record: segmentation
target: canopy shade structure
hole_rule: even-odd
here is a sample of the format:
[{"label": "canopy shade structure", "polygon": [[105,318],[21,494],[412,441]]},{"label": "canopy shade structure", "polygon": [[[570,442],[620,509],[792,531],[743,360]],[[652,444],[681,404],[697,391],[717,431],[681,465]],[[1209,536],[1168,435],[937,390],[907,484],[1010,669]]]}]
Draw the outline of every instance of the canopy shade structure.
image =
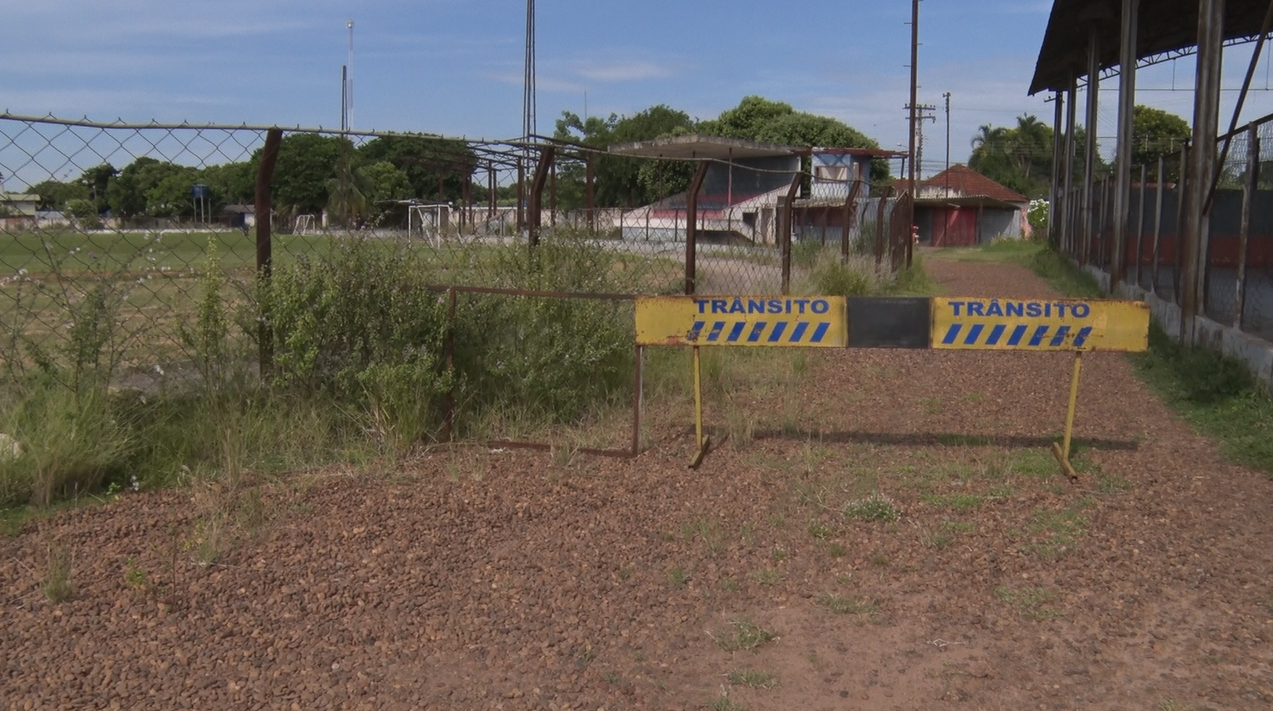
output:
[{"label": "canopy shade structure", "polygon": [[[1098,62],[1101,71],[1119,65],[1121,0],[1055,0],[1029,91],[1031,95],[1045,91],[1062,91],[1068,89],[1070,79],[1087,76],[1088,32],[1094,25],[1097,29],[1100,51]],[[1137,28],[1136,55],[1138,60],[1191,49],[1198,43],[1198,0],[1141,0]],[[1269,6],[1268,0],[1226,0],[1223,26],[1224,42],[1248,41],[1259,36],[1265,14]]]}]

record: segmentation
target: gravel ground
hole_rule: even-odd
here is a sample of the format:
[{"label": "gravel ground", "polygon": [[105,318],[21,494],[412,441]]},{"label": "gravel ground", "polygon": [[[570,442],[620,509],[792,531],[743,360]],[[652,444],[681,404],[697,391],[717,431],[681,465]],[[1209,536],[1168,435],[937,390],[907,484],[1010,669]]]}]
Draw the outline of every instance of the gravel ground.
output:
[{"label": "gravel ground", "polygon": [[[720,445],[695,472],[686,468],[693,441],[681,406],[650,413],[647,450],[634,462],[478,449],[435,452],[387,471],[328,470],[244,485],[143,493],[29,523],[16,538],[0,540],[0,709],[689,709],[733,706],[754,709],[1266,709],[1273,702],[1272,483],[1262,475],[1227,464],[1137,381],[1125,356],[1097,353],[1085,359],[1077,429],[1083,473],[1077,484],[1060,475],[1045,448],[1062,427],[1071,359],[1063,354],[855,350],[809,353],[792,385],[715,399],[708,415]],[[950,295],[1048,296],[1046,284],[1022,268],[929,259],[928,270]],[[56,605],[43,592],[58,557],[70,560],[72,595]],[[864,520],[889,511],[866,497],[878,490],[901,512],[896,520]]]}]

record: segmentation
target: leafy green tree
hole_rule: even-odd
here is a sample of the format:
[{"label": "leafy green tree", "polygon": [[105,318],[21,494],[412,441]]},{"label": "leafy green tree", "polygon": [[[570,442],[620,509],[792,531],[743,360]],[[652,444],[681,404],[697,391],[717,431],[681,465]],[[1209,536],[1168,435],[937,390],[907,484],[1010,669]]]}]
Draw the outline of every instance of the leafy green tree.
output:
[{"label": "leafy green tree", "polygon": [[[652,161],[616,156],[594,154],[592,158],[595,172],[594,197],[598,208],[645,204],[684,189],[693,170],[692,164],[681,161]],[[590,117],[584,121],[575,113],[565,112],[557,122],[554,135],[555,139],[580,143],[596,149],[605,149],[612,145],[651,140],[688,133],[694,130],[694,123],[687,113],[662,105],[656,105],[631,116]],[[586,165],[583,160],[562,159],[558,166],[558,206],[566,210],[581,207],[586,203],[585,196]],[[660,183],[664,192],[660,196]]]},{"label": "leafy green tree", "polygon": [[67,215],[76,220],[79,225],[87,229],[95,229],[101,227],[101,219],[93,201],[87,198],[72,198],[66,202],[64,207]]},{"label": "leafy green tree", "polygon": [[770,124],[782,118],[795,113],[794,107],[784,102],[772,101],[756,95],[750,95],[742,99],[737,107],[723,111],[717,119],[700,122],[699,131],[706,134],[740,139],[757,140],[762,131]]},{"label": "leafy green tree", "polygon": [[390,201],[408,199],[414,196],[414,190],[405,171],[401,170],[389,161],[379,161],[363,167],[361,171],[364,182],[368,189],[367,204],[370,221],[376,225],[388,224],[404,215],[402,207]]},{"label": "leafy green tree", "polygon": [[[150,193],[167,178],[184,173],[188,175],[189,168],[143,156],[136,159],[122,170],[117,177],[109,183],[107,195],[110,208],[119,218],[128,219],[149,214],[150,200]],[[156,193],[155,209],[165,214],[151,216],[169,216],[169,197],[173,189],[170,184],[165,193]],[[186,186],[187,192],[193,182]]]},{"label": "leafy green tree", "polygon": [[166,174],[145,193],[146,205],[145,212],[149,217],[166,218],[191,218],[193,214],[193,185],[201,180],[199,170],[187,167],[173,166],[173,170],[165,170]]},{"label": "leafy green tree", "polygon": [[[717,119],[700,122],[697,128],[698,133],[800,147],[841,148],[880,148],[877,142],[843,122],[833,118],[795,110],[791,105],[754,95],[743,98],[737,107],[723,111]],[[872,163],[871,177],[874,182],[886,182],[889,178],[889,167],[887,161],[875,159]]]},{"label": "leafy green tree", "polygon": [[[310,133],[294,133],[286,136],[281,141],[273,178],[272,195],[275,204],[284,210],[299,214],[320,212],[328,203],[328,183],[335,177],[343,144],[348,145],[347,139]],[[253,166],[259,165],[260,153],[259,149],[252,159]]]},{"label": "leafy green tree", "polygon": [[65,210],[71,200],[84,200],[91,207],[90,194],[87,188],[78,181],[66,183],[55,180],[46,180],[32,186],[29,192],[39,196],[38,208],[42,210]]},{"label": "leafy green tree", "polygon": [[[412,189],[408,196],[428,201],[444,201],[459,202],[462,198],[464,181],[472,175],[478,164],[477,155],[464,141],[423,136],[380,136],[357,148],[358,158],[365,165],[386,161],[404,173]],[[442,191],[439,195],[439,177],[442,181]]]},{"label": "leafy green tree", "polygon": [[1005,186],[1030,197],[1042,197],[1048,193],[1051,178],[1053,130],[1032,115],[1023,115],[1018,118],[1016,127],[997,127],[990,125],[981,125],[972,140],[973,151],[969,160],[969,167]]},{"label": "leafy green tree", "polygon": [[109,207],[108,195],[110,184],[120,172],[108,162],[85,170],[76,182],[84,187],[89,196],[93,201],[98,214],[104,213]]},{"label": "leafy green tree", "polygon": [[213,209],[218,210],[228,204],[246,204],[254,202],[255,192],[255,166],[250,160],[208,166],[201,171],[200,180],[209,186],[212,196]]},{"label": "leafy green tree", "polygon": [[1137,166],[1142,164],[1155,163],[1160,155],[1178,153],[1183,145],[1192,137],[1191,129],[1187,121],[1179,116],[1162,110],[1146,106],[1136,105],[1133,111],[1133,128],[1132,165]]}]

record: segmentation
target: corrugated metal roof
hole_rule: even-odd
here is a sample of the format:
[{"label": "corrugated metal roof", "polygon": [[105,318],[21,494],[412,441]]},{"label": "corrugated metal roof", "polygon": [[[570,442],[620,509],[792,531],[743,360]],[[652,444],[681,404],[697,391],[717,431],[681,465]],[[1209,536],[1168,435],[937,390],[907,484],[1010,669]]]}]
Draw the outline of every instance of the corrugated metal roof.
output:
[{"label": "corrugated metal roof", "polygon": [[[1087,75],[1087,48],[1090,28],[1096,25],[1099,41],[1099,65],[1102,70],[1118,65],[1121,30],[1121,0],[1055,0],[1043,39],[1029,93],[1068,89],[1070,79]],[[1196,46],[1199,9],[1198,0],[1142,0],[1139,7],[1136,54],[1139,59]],[[1223,27],[1224,40],[1233,40],[1258,36],[1269,3],[1252,0],[1226,0]]]},{"label": "corrugated metal roof", "polygon": [[691,134],[687,135],[609,146],[609,152],[618,154],[675,159],[689,159],[700,158],[724,160],[794,155],[798,149],[794,147],[756,142],[748,140]]}]

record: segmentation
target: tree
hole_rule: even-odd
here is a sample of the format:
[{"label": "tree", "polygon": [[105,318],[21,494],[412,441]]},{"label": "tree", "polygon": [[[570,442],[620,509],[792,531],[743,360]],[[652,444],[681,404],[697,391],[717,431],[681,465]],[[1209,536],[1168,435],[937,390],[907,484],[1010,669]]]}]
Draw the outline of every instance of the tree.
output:
[{"label": "tree", "polygon": [[[348,139],[309,133],[293,133],[283,138],[280,144],[273,180],[272,192],[274,203],[283,209],[297,214],[318,213],[328,204],[328,183],[335,177],[342,144],[349,145]],[[259,149],[251,160],[254,167],[259,164],[260,153]]]},{"label": "tree", "polygon": [[201,181],[209,186],[212,196],[211,201],[215,211],[228,204],[244,204],[253,202],[255,194],[255,166],[249,161],[242,161],[209,166],[203,169],[200,176]]},{"label": "tree", "polygon": [[1152,107],[1137,105],[1133,111],[1132,165],[1137,166],[1143,164],[1156,163],[1159,156],[1178,153],[1183,145],[1191,138],[1191,129],[1186,120],[1177,115]]},{"label": "tree", "polygon": [[70,200],[84,200],[91,207],[90,194],[86,187],[77,181],[68,183],[64,183],[56,180],[46,180],[32,186],[29,191],[39,196],[38,208],[42,210],[66,210]]},{"label": "tree", "polygon": [[[845,148],[860,148],[879,149],[878,142],[835,118],[797,111],[787,103],[773,101],[755,95],[744,97],[737,107],[723,111],[717,119],[700,122],[696,130],[705,134],[800,147]],[[883,182],[889,179],[888,161],[876,160],[872,162],[871,176],[873,181]]]},{"label": "tree", "polygon": [[998,182],[1029,197],[1042,197],[1048,193],[1051,178],[1053,133],[1052,129],[1032,115],[1023,115],[1018,118],[1016,127],[996,127],[988,124],[980,126],[971,143],[974,149],[969,160],[969,167]]},{"label": "tree", "polygon": [[77,181],[85,190],[93,201],[96,210],[99,215],[105,212],[109,207],[108,196],[110,184],[120,172],[108,162],[85,170]]},{"label": "tree", "polygon": [[[414,197],[424,200],[458,202],[462,198],[464,181],[471,177],[478,164],[477,156],[464,141],[424,136],[381,136],[370,141],[357,149],[359,161],[366,165],[386,161],[404,173],[412,189],[410,194],[402,197]],[[442,192],[439,194],[439,177],[442,183]]]},{"label": "tree", "polygon": [[[682,161],[652,161],[615,156],[594,154],[592,158],[595,174],[594,197],[597,207],[611,207],[649,203],[683,189],[693,171],[692,164]],[[598,149],[605,149],[612,145],[651,140],[688,133],[695,129],[694,123],[687,113],[659,104],[630,116],[589,117],[585,120],[570,112],[564,112],[556,124],[554,139],[579,143]],[[558,204],[561,209],[575,209],[585,204],[586,165],[583,160],[564,158],[558,166]]]},{"label": "tree", "polygon": [[145,192],[146,205],[145,210],[147,216],[160,218],[189,218],[193,216],[193,186],[200,181],[200,172],[194,168],[173,166],[174,170],[164,170],[166,174]]},{"label": "tree", "polygon": [[385,225],[401,219],[405,213],[403,208],[391,201],[407,199],[413,197],[413,188],[406,173],[388,161],[380,161],[360,168],[363,182],[367,189],[367,208],[370,222],[375,225]]},{"label": "tree", "polygon": [[699,131],[711,135],[752,140],[762,140],[757,137],[767,125],[781,118],[795,113],[794,107],[784,102],[772,101],[756,95],[749,95],[741,100],[738,106],[724,111],[716,119],[700,122]]},{"label": "tree", "polygon": [[[110,181],[107,191],[107,197],[110,209],[120,218],[129,219],[150,213],[148,209],[151,205],[151,192],[166,179],[183,173],[189,178],[188,168],[144,156],[136,159],[122,170],[116,178]],[[155,193],[154,208],[162,214],[151,216],[170,216],[171,193],[174,189],[171,183],[165,191]],[[186,188],[187,199],[193,182],[192,178]]]}]

